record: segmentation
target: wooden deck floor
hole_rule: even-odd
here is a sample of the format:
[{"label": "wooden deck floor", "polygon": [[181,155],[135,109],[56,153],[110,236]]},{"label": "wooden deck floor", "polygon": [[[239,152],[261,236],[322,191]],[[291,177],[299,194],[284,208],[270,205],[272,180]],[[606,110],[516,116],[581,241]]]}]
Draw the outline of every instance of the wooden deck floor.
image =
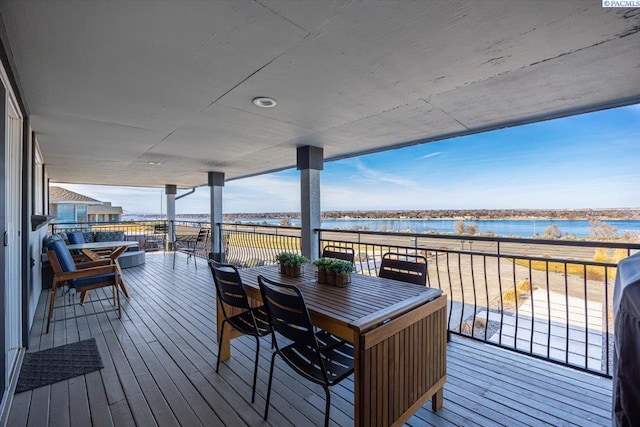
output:
[{"label": "wooden deck floor", "polygon": [[[301,380],[280,364],[275,373],[269,424],[262,420],[270,354],[270,341],[261,340],[261,358],[255,405],[250,403],[254,342],[247,337],[233,340],[232,360],[222,364],[219,375],[215,373],[215,358],[217,353],[215,319],[215,294],[210,273],[202,259],[196,273],[193,262],[187,265],[185,255],[178,255],[176,270],[171,269],[172,254],[148,253],[146,265],[125,270],[132,297],[123,301],[123,318],[119,321],[114,312],[55,323],[52,332],[44,334],[44,306],[48,293],[43,293],[30,336],[30,352],[96,337],[105,368],[89,374],[15,395],[8,422],[9,426],[84,426],[221,425],[232,426],[251,425],[298,426],[321,425],[323,421],[324,395],[322,388]],[[454,337],[448,348],[448,381],[445,387],[444,407],[435,414],[428,403],[407,422],[410,426],[489,425],[519,426],[560,425],[610,425],[611,381],[492,347]],[[348,380],[332,389],[331,424],[343,426],[353,424],[353,382]]]}]

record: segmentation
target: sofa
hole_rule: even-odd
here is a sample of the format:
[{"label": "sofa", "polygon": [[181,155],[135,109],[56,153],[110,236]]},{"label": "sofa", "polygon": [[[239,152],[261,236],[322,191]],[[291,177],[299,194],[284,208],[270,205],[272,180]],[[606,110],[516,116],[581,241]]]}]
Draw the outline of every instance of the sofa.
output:
[{"label": "sofa", "polygon": [[[122,269],[128,268],[141,265],[145,263],[145,251],[140,248],[139,244],[131,246],[118,258],[118,263]],[[83,233],[84,243],[118,241],[123,241],[127,240],[124,231],[85,231]],[[66,234],[62,232],[49,236],[44,241],[44,247],[45,249],[51,240],[59,240],[57,239],[67,240]]]}]

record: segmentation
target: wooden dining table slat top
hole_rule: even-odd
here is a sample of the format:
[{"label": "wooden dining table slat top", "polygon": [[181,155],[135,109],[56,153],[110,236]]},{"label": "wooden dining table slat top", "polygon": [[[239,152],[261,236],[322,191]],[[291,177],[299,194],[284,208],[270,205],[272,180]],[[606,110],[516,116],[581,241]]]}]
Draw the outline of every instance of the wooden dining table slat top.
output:
[{"label": "wooden dining table slat top", "polygon": [[417,306],[434,299],[442,295],[441,290],[382,278],[353,273],[350,284],[343,288],[317,283],[315,266],[305,266],[301,277],[292,278],[280,273],[278,265],[268,265],[239,271],[244,285],[258,290],[258,279],[259,275],[278,282],[297,286],[302,292],[309,310],[312,314],[324,315],[349,327],[356,329],[361,333],[410,310]]}]

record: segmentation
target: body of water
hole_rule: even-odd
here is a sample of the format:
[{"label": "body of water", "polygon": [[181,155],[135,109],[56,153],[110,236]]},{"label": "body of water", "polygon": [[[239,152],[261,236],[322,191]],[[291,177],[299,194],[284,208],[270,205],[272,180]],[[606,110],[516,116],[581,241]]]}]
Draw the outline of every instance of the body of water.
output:
[{"label": "body of water", "polygon": [[[465,225],[475,225],[479,233],[493,233],[499,236],[522,237],[529,238],[537,234],[543,236],[547,227],[555,224],[563,235],[570,235],[580,238],[590,237],[591,233],[591,228],[588,220],[546,220],[465,220]],[[321,228],[328,229],[410,232],[423,233],[429,232],[438,233],[455,233],[455,225],[459,220],[453,219],[327,219],[322,221]],[[636,236],[640,235],[640,220],[606,220],[601,221],[616,228],[619,236],[623,236],[627,231]],[[243,218],[229,222],[263,224],[275,226],[281,225],[281,219],[254,217],[256,218]],[[123,220],[149,220],[149,218],[144,218],[133,215],[124,215]],[[203,221],[203,218],[179,218],[178,221]],[[291,219],[291,226],[300,227],[300,219]]]},{"label": "body of water", "polygon": [[[544,235],[546,228],[555,224],[563,235],[569,234],[579,238],[588,237],[591,233],[590,223],[586,220],[465,220],[465,225],[475,225],[479,233],[493,233],[499,236],[524,237],[532,237],[537,234]],[[325,229],[340,229],[347,230],[352,229],[378,231],[398,231],[402,232],[409,231],[419,233],[431,232],[438,233],[454,233],[455,225],[459,220],[448,219],[328,219],[323,221],[321,227]],[[601,221],[616,228],[620,237],[627,231],[634,235],[640,235],[640,220],[606,220]],[[281,221],[277,219],[253,218],[244,218],[237,220],[241,223],[250,223],[274,225],[280,225]],[[291,226],[300,226],[300,219],[291,219]]]}]

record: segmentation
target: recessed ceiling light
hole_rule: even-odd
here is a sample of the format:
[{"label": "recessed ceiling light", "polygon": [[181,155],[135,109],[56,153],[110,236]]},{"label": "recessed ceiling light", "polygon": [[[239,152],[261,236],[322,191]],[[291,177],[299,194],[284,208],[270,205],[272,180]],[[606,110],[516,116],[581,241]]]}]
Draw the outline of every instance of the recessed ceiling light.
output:
[{"label": "recessed ceiling light", "polygon": [[253,99],[254,106],[255,105],[259,107],[266,108],[268,108],[273,107],[277,105],[277,103],[275,99],[267,97],[257,97]]},{"label": "recessed ceiling light", "polygon": [[146,162],[150,165],[162,165],[162,163],[160,162],[150,161]]}]

